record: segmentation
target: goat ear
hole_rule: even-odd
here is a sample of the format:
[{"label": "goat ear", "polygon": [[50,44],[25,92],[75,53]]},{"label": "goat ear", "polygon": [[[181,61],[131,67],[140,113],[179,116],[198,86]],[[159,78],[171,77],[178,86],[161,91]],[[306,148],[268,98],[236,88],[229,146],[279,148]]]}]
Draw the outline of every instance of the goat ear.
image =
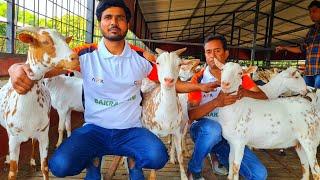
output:
[{"label": "goat ear", "polygon": [[198,66],[200,63],[200,59],[190,59],[191,62],[192,60],[193,66],[193,67]]},{"label": "goat ear", "polygon": [[219,61],[218,59],[214,58],[215,65],[221,70],[223,68],[224,64]]},{"label": "goat ear", "polygon": [[252,66],[250,65],[249,67],[243,70],[243,74],[250,74],[254,72],[256,72],[257,68],[257,66]]},{"label": "goat ear", "polygon": [[185,51],[187,50],[186,46],[185,48],[179,49],[173,52],[175,53],[179,56]]},{"label": "goat ear", "polygon": [[143,54],[144,58],[153,63],[157,62],[156,61],[156,56],[153,54],[147,51],[144,51]]},{"label": "goat ear", "polygon": [[65,40],[67,44],[69,44],[73,38],[73,36],[69,36],[68,38],[67,36]]},{"label": "goat ear", "polygon": [[290,76],[293,77],[295,77],[297,72],[297,70],[292,72],[291,72]]},{"label": "goat ear", "polygon": [[158,54],[159,55],[165,52],[165,51],[158,48],[155,49],[155,50]]},{"label": "goat ear", "polygon": [[190,63],[190,65],[194,63],[192,60],[182,59],[180,64],[183,65],[189,65]]},{"label": "goat ear", "polygon": [[19,33],[18,38],[21,42],[32,45],[37,45],[38,43],[38,41],[36,37],[36,33],[35,35],[33,32],[21,31],[23,32]]},{"label": "goat ear", "polygon": [[297,72],[298,72],[297,69],[293,68],[294,67],[290,67],[288,68],[284,71],[284,75],[283,76],[287,78],[295,77]]}]

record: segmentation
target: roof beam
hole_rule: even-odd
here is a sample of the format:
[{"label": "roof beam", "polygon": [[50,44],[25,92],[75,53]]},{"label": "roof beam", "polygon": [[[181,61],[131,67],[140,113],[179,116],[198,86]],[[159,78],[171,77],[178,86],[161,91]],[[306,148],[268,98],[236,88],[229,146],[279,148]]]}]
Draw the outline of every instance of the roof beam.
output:
[{"label": "roof beam", "polygon": [[[156,31],[158,32],[154,32],[151,34],[155,34],[166,33],[162,31]],[[196,27],[192,28],[190,28],[187,30],[191,29],[189,30],[197,29],[201,29],[204,27]],[[171,30],[166,32],[174,32],[180,31],[183,29],[178,29],[176,30]],[[209,27],[212,27],[212,25],[203,26],[206,28]],[[226,25],[232,25],[230,24],[223,24]],[[238,27],[240,26],[236,26],[234,27]]]},{"label": "roof beam", "polygon": [[[199,8],[202,4],[204,0],[199,0],[196,7],[192,13],[190,17],[193,17],[195,14],[199,9]],[[188,20],[188,21],[183,28],[180,34],[178,37],[182,35],[181,34],[183,34],[184,29],[189,25],[190,25],[192,18],[191,18],[189,19]]]},{"label": "roof beam", "polygon": [[[278,7],[273,16],[274,16],[274,18],[287,22],[297,25],[301,26],[305,26],[305,25],[298,23],[296,23],[292,21],[279,17],[275,16],[275,14],[285,10],[288,8],[289,8],[294,5],[290,3],[286,3],[287,5],[289,4],[291,5],[287,6]],[[268,14],[269,13],[259,12],[262,14],[267,16],[259,19],[260,21],[267,17],[270,13]],[[248,22],[240,26],[245,27],[249,25],[253,23],[249,21],[246,21]],[[293,2],[295,3],[299,3],[305,0],[300,0],[298,1]],[[255,13],[255,11],[254,10],[248,10],[253,12],[251,13]],[[216,28],[218,29],[221,27]]]},{"label": "roof beam", "polygon": [[[298,23],[282,18],[275,16],[274,17],[274,18],[290,23],[300,26],[306,27],[309,28],[309,27],[302,24]],[[288,6],[284,6],[280,8],[279,7],[277,12],[276,10],[276,13],[280,12],[288,8]],[[249,26],[247,25],[252,24],[252,22],[247,21],[247,23],[243,25],[241,25],[242,27]],[[260,12],[261,14],[266,15],[267,18],[268,14],[263,12]],[[300,0],[295,2],[293,3],[299,3],[303,1],[304,0]],[[250,9],[247,11],[253,11],[251,12],[255,13],[255,11]],[[227,34],[230,32],[227,32],[223,34]],[[220,26],[216,29],[218,29],[222,26]],[[212,31],[213,30],[206,32],[207,33]],[[289,7],[291,7],[290,5]],[[218,22],[217,24],[219,24]],[[263,25],[262,27],[264,27]]]},{"label": "roof beam", "polygon": [[[220,24],[222,22],[230,16],[237,12],[239,12],[239,8],[240,9],[249,3],[249,2],[245,3],[244,3],[237,8],[236,9],[235,11],[232,11],[232,13],[228,14],[217,23],[215,24]],[[206,31],[203,33],[206,34],[212,30],[213,29],[210,29]]]},{"label": "roof beam", "polygon": [[[197,8],[190,8],[186,9],[181,9],[173,11],[162,11],[154,12],[144,13],[142,14],[146,15],[153,14],[151,15],[162,13],[176,12],[185,11],[191,10],[195,10]],[[244,2],[235,2],[231,3],[225,3],[225,5],[230,5],[241,4]],[[215,5],[211,6],[207,6],[207,8],[211,8],[221,6],[219,5]],[[200,7],[197,9],[202,9],[205,7]]]},{"label": "roof beam", "polygon": [[[275,38],[275,37],[284,35],[300,31],[307,29],[308,28],[302,27],[299,28],[283,32],[277,33],[278,34],[273,34],[273,38]],[[263,39],[261,38],[256,39],[259,41]],[[291,42],[293,44],[298,44],[296,43],[295,43]],[[282,41],[286,41],[288,40],[284,40]],[[249,41],[245,42],[248,43],[248,42]],[[242,29],[244,29],[243,27]],[[250,40],[249,42],[251,42]],[[289,42],[291,41],[287,41]]]},{"label": "roof beam", "polygon": [[[146,23],[150,24],[151,23],[156,23],[161,22],[172,21],[183,20],[195,18],[200,18],[205,17],[202,15],[197,15],[199,16],[194,16],[179,18],[177,18],[162,20],[146,21]],[[205,16],[206,17],[210,17],[214,15],[223,15],[228,14],[232,13],[231,14],[235,11],[229,11],[231,12],[218,13],[215,14],[213,13],[206,15]],[[236,11],[239,12],[247,11],[249,10],[244,10],[242,11]]]}]

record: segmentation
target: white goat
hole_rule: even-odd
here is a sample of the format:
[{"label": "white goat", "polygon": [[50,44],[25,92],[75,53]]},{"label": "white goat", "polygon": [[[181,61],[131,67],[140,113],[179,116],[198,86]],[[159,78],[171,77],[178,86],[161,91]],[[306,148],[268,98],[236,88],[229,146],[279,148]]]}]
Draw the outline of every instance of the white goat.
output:
[{"label": "white goat", "polygon": [[[221,108],[219,112],[219,121],[223,130],[223,135],[228,141],[230,145],[229,166],[229,179],[238,179],[239,170],[243,155],[245,145],[256,148],[269,149],[295,147],[301,162],[303,169],[303,179],[309,179],[309,166],[310,166],[314,179],[320,179],[320,169],[316,157],[317,147],[319,143],[320,137],[319,115],[314,106],[307,100],[301,97],[291,97],[287,98],[281,98],[273,100],[258,100],[250,98],[244,98],[231,105]],[[222,69],[221,82],[222,91],[228,93],[237,91],[241,81],[242,70],[239,64],[233,63],[228,63],[224,65],[220,63],[216,60],[216,65]],[[306,93],[306,84],[298,90],[303,94]],[[293,75],[299,78],[300,74],[296,72]]]},{"label": "white goat", "polygon": [[51,100],[52,104],[52,107],[56,109],[58,113],[59,117],[59,128],[58,126],[59,137],[56,146],[57,147],[62,143],[63,137],[63,133],[66,128],[68,138],[71,134],[71,112],[73,111],[84,112],[82,101],[82,89],[83,79],[76,77],[71,77],[62,75],[51,78],[45,79],[44,82],[50,93]]},{"label": "white goat", "polygon": [[275,99],[279,97],[279,96],[288,92],[300,93],[302,87],[304,91],[306,86],[304,79],[301,76],[296,68],[290,67],[280,73],[274,75],[265,85],[259,86],[260,89],[265,93],[269,100],[270,99]]},{"label": "white goat", "polygon": [[183,65],[180,67],[179,76],[180,80],[183,81],[189,81],[192,77],[194,74],[195,73],[199,71],[200,69],[201,68],[197,68],[200,63],[200,59],[190,59],[191,63]]},{"label": "white goat", "polygon": [[281,71],[277,68],[270,68],[272,69],[259,70],[255,71],[252,76],[252,80],[256,81],[260,81],[259,80],[263,82],[263,83],[267,83],[276,75]]},{"label": "white goat", "polygon": [[41,169],[44,179],[48,179],[49,173],[47,162],[47,157],[49,141],[48,136],[50,111],[51,105],[49,93],[47,89],[42,83],[42,79],[46,72],[54,68],[71,69],[79,65],[79,61],[78,56],[66,45],[72,38],[64,38],[55,30],[39,28],[24,28],[18,36],[19,40],[25,43],[29,44],[27,63],[35,75],[29,77],[34,80],[38,80],[30,91],[24,95],[18,94],[13,88],[10,80],[0,91],[0,122],[2,126],[6,128],[9,138],[10,171],[9,170],[8,180],[16,179],[17,175],[19,155],[20,151],[20,144],[31,138],[37,139],[39,142],[39,146],[41,162]]},{"label": "white goat", "polygon": [[180,65],[192,62],[191,61],[181,60],[178,56],[187,49],[185,48],[172,52],[168,53],[163,51],[159,49],[155,50],[160,54],[156,61],[158,73],[158,78],[160,82],[160,86],[144,96],[142,107],[142,124],[154,133],[159,136],[166,136],[172,134],[173,136],[173,143],[176,149],[178,160],[180,167],[181,179],[186,180],[187,178],[183,165],[183,159],[181,145],[183,134],[181,128],[181,124],[187,122],[187,119],[183,119],[184,116],[182,110],[183,108],[181,103],[176,92],[175,84],[178,78],[179,71]]}]

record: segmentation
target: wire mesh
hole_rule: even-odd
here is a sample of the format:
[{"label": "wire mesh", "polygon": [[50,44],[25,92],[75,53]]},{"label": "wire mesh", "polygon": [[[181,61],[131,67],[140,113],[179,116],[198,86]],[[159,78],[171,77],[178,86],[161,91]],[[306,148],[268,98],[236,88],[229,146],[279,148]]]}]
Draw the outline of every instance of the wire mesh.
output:
[{"label": "wire mesh", "polygon": [[[14,22],[15,30],[21,27],[28,26],[32,26],[45,27],[55,29],[60,32],[65,36],[73,36],[73,40],[70,45],[73,47],[77,45],[85,42],[86,33],[88,33],[86,30],[86,23],[93,23],[93,20],[89,19],[87,21],[86,16],[88,11],[92,11],[87,7],[87,1],[93,1],[91,0],[40,0],[19,0],[15,0],[15,12],[10,12],[15,14],[16,22]],[[10,0],[0,0],[0,52],[5,52],[5,44],[4,40],[7,39],[5,31],[1,31],[6,29],[6,25],[8,21],[6,17],[7,11],[7,2]],[[26,45],[23,44],[15,39],[15,53],[20,54],[26,53]]]}]

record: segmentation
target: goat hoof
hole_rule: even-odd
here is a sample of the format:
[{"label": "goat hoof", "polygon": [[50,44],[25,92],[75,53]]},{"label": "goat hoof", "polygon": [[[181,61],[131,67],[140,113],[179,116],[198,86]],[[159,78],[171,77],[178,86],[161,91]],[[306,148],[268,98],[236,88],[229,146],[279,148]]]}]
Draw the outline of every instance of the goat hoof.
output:
[{"label": "goat hoof", "polygon": [[172,158],[174,159],[170,159],[170,163],[172,164],[176,164],[176,159]]}]

